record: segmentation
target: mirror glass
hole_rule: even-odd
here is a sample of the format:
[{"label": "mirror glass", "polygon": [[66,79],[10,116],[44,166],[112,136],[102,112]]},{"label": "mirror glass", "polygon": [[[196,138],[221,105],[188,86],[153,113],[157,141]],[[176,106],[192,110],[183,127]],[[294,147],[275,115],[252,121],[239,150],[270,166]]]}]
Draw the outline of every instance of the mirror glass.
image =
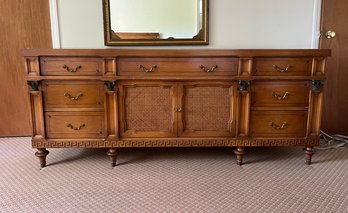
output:
[{"label": "mirror glass", "polygon": [[105,45],[162,45],[169,44],[208,44],[208,0],[104,0],[104,23]]}]

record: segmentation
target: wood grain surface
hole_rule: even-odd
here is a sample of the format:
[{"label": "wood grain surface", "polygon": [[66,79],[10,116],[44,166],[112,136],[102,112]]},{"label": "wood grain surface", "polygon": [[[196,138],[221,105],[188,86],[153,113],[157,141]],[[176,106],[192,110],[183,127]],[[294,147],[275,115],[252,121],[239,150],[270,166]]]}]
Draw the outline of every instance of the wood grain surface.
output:
[{"label": "wood grain surface", "polygon": [[10,0],[2,0],[0,6],[0,21],[2,29],[0,36],[0,52],[1,56],[0,63],[0,119],[0,136],[26,136],[31,135],[32,129],[30,122],[28,92],[24,77],[25,71],[23,64],[23,58],[20,53],[21,48],[51,48],[51,34],[50,25],[49,4],[49,0],[20,0],[16,1]]}]

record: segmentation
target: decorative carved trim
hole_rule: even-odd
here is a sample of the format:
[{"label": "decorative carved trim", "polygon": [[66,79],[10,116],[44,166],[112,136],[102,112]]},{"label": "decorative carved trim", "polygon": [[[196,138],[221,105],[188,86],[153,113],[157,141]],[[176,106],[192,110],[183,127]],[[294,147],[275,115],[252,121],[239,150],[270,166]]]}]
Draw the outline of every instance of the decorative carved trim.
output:
[{"label": "decorative carved trim", "polygon": [[38,81],[29,81],[26,83],[30,86],[32,91],[39,91],[39,86],[40,82]]},{"label": "decorative carved trim", "polygon": [[319,145],[319,138],[310,137],[310,138],[271,139],[203,139],[160,139],[152,140],[148,139],[140,140],[119,140],[113,141],[99,140],[74,140],[64,141],[51,139],[47,140],[32,140],[32,144],[33,148],[109,148],[113,147],[120,148],[143,147],[246,147],[275,146],[315,146]]},{"label": "decorative carved trim", "polygon": [[324,83],[322,80],[312,80],[312,90],[315,92],[320,92],[321,88],[323,87]]},{"label": "decorative carved trim", "polygon": [[246,91],[250,85],[250,81],[247,81],[239,80],[239,90],[242,91]]},{"label": "decorative carved trim", "polygon": [[116,84],[116,82],[114,81],[106,81],[105,84],[108,90],[110,91],[114,91],[114,87]]}]

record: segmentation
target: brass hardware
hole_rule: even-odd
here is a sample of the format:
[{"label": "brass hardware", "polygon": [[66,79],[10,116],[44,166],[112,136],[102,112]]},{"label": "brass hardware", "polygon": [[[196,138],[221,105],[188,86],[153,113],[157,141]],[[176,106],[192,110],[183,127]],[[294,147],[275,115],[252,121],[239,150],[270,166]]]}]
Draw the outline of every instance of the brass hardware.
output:
[{"label": "brass hardware", "polygon": [[28,81],[27,83],[31,88],[32,91],[39,91],[39,82],[37,81]]},{"label": "brass hardware", "polygon": [[312,80],[312,90],[315,92],[320,92],[321,88],[323,87],[324,83],[322,80]]},{"label": "brass hardware", "polygon": [[204,66],[205,65],[200,65],[200,69],[201,69],[205,72],[210,73],[208,72],[213,72],[214,70],[218,68],[218,66],[216,65],[210,68],[210,69]]},{"label": "brass hardware", "polygon": [[242,91],[246,91],[247,89],[250,85],[250,81],[239,80],[239,90]]},{"label": "brass hardware", "polygon": [[283,96],[282,94],[282,96],[277,94],[278,93],[272,92],[272,96],[277,99],[280,100],[284,100],[289,94],[289,92],[285,92]]},{"label": "brass hardware", "polygon": [[182,108],[180,107],[175,107],[174,110],[176,112],[181,112],[182,110]]},{"label": "brass hardware", "polygon": [[334,38],[336,35],[337,34],[333,31],[330,30],[325,33],[325,37],[328,39]]},{"label": "brass hardware", "polygon": [[85,124],[81,124],[80,126],[76,128],[77,127],[73,127],[73,125],[69,123],[68,125],[67,123],[67,127],[77,131],[86,126]]},{"label": "brass hardware", "polygon": [[285,68],[282,68],[276,65],[273,65],[273,67],[275,70],[275,71],[283,73],[283,72],[287,72],[291,66],[289,63]]},{"label": "brass hardware", "polygon": [[70,94],[66,92],[65,91],[64,96],[70,99],[70,100],[77,101],[82,95],[83,97],[83,93],[81,92],[77,94],[78,95],[74,97]]},{"label": "brass hardware", "polygon": [[142,65],[139,65],[138,68],[147,73],[148,72],[153,72],[157,67],[158,69],[157,65],[155,65],[151,66],[148,70],[145,66]]},{"label": "brass hardware", "polygon": [[109,92],[110,91],[114,91],[114,87],[116,84],[116,82],[114,81],[107,81],[103,84],[105,84]]},{"label": "brass hardware", "polygon": [[69,72],[76,72],[81,68],[83,67],[80,65],[78,65],[73,69],[66,65],[63,65],[62,68]]},{"label": "brass hardware", "polygon": [[281,125],[278,125],[272,122],[269,123],[269,126],[273,128],[273,129],[280,130],[284,129],[287,125],[287,122],[284,121]]}]

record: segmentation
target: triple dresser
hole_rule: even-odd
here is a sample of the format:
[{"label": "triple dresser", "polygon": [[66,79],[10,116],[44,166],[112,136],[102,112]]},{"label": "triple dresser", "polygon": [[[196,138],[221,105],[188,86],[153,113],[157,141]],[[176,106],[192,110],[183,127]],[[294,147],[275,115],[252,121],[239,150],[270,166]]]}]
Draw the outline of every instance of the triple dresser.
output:
[{"label": "triple dresser", "polygon": [[23,49],[22,54],[25,59],[26,80],[28,85],[33,133],[32,146],[38,150],[35,154],[39,159],[41,167],[46,167],[47,148],[108,148],[107,155],[110,159],[112,166],[116,166],[116,160],[119,149],[137,147],[221,147],[234,148],[237,164],[242,165],[246,147],[275,146],[304,146],[305,160],[306,164],[310,164],[314,152],[313,147],[319,144],[326,59],[330,54],[330,50],[212,50],[208,49],[194,50],[146,50],[124,49]]}]

